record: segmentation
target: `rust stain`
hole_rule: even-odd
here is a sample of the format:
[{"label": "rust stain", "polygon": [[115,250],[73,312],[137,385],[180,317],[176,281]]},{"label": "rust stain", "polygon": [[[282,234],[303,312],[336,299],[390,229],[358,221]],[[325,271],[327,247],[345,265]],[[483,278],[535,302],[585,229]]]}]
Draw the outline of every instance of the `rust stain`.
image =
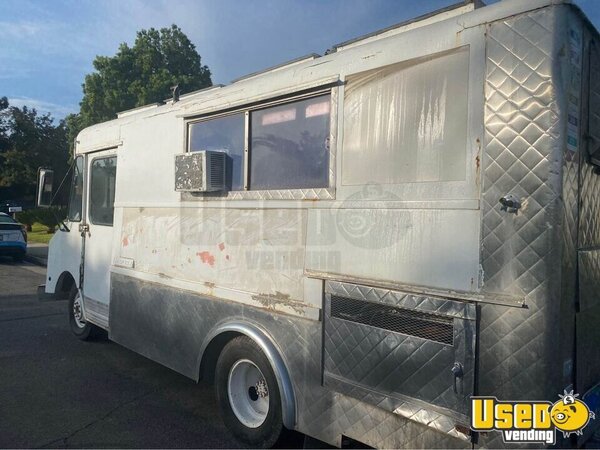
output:
[{"label": "rust stain", "polygon": [[224,243],[222,242],[218,244],[218,247],[220,251],[223,251],[225,247]]},{"label": "rust stain", "polygon": [[127,247],[129,244],[128,236],[127,235],[123,237],[122,241],[122,245],[123,247]]},{"label": "rust stain", "polygon": [[211,253],[207,251],[202,251],[204,252],[197,252],[196,255],[199,256],[202,263],[207,264],[211,266],[214,266],[215,261],[215,257]]},{"label": "rust stain", "polygon": [[292,300],[289,294],[285,294],[278,291],[276,291],[275,294],[261,294],[252,296],[252,299],[258,302],[267,309],[272,310],[276,310],[278,306],[281,307],[288,307],[292,309],[297,313],[301,315],[305,315],[305,304],[301,302],[296,300]]},{"label": "rust stain", "polygon": [[476,168],[475,181],[478,187],[480,185],[481,171],[481,142],[479,138],[476,139],[477,150],[477,154],[475,160],[476,164]]},{"label": "rust stain", "polygon": [[214,296],[214,292],[213,291],[216,285],[212,282],[207,282],[209,281],[205,282],[204,281],[204,285],[208,288],[208,295],[213,296]]}]

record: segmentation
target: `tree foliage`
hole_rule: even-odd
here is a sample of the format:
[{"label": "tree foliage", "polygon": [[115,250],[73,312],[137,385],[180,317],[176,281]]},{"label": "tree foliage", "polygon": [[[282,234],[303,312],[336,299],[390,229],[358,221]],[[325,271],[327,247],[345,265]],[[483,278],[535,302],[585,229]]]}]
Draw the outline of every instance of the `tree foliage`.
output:
[{"label": "tree foliage", "polygon": [[66,137],[66,128],[64,120],[55,125],[50,113],[41,115],[34,108],[10,106],[6,97],[1,97],[0,102],[0,187],[3,193],[3,197],[12,197],[22,200],[33,200],[36,189],[38,167],[52,167],[55,172],[55,177],[60,181],[67,171],[69,163],[69,155]]},{"label": "tree foliage", "polygon": [[[97,56],[93,62],[95,71],[85,77],[79,114],[72,114],[56,124],[49,114],[40,115],[35,109],[26,107],[18,108],[10,105],[6,97],[0,97],[0,200],[10,198],[33,201],[35,195],[38,166],[54,168],[56,189],[67,171],[75,137],[85,127],[114,118],[117,112],[155,102],[160,102],[171,96],[171,87],[177,85],[182,93],[211,86],[211,75],[209,69],[201,64],[201,57],[185,34],[177,26],[173,25],[169,28],[140,30],[132,47],[125,43],[121,44],[115,56]],[[68,190],[63,187],[59,203],[64,202]]]},{"label": "tree foliage", "polygon": [[95,71],[85,77],[80,113],[66,118],[71,142],[80,130],[88,126],[114,118],[117,112],[156,102],[160,102],[171,96],[171,87],[178,85],[182,93],[189,92],[212,85],[210,70],[201,64],[201,58],[195,47],[179,27],[173,25],[169,28],[142,30],[138,32],[134,45],[130,47],[125,43],[121,44],[116,55],[111,57],[97,56],[93,63]]}]

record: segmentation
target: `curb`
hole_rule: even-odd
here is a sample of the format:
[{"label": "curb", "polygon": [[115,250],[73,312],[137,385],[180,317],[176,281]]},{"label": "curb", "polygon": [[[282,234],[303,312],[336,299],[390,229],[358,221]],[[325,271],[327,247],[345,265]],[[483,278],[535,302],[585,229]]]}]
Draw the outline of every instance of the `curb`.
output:
[{"label": "curb", "polygon": [[39,266],[46,267],[47,265],[47,260],[43,258],[41,258],[28,254],[26,254],[23,259],[26,261]]}]

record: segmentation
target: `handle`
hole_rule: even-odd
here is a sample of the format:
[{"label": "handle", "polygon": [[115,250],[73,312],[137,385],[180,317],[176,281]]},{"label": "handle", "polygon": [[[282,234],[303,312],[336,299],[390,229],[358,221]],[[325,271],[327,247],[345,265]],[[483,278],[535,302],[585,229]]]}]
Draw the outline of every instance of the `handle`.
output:
[{"label": "handle", "polygon": [[499,203],[501,204],[501,211],[505,211],[511,213],[517,214],[522,205],[518,197],[513,194],[508,194],[499,199]]},{"label": "handle", "polygon": [[453,380],[453,389],[455,394],[458,394],[457,384],[457,380],[458,378],[462,379],[464,373],[462,364],[458,362],[455,362],[451,370],[452,373],[454,377]]}]

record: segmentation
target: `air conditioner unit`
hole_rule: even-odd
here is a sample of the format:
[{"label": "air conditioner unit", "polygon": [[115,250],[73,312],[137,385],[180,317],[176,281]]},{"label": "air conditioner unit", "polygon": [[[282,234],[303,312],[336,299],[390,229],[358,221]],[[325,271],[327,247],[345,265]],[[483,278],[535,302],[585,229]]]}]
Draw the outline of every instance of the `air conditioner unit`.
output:
[{"label": "air conditioner unit", "polygon": [[181,192],[213,192],[226,190],[226,167],[227,153],[220,151],[198,151],[175,155],[175,190]]}]

